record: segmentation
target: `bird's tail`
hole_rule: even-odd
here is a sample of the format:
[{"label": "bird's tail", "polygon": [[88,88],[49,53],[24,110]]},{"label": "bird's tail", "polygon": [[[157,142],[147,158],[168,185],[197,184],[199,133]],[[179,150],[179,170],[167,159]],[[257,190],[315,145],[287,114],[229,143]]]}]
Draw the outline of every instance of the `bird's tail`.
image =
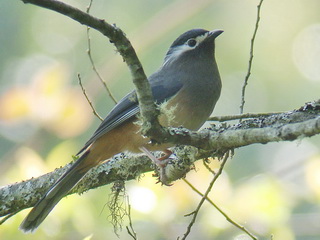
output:
[{"label": "bird's tail", "polygon": [[66,171],[48,191],[33,208],[21,224],[20,229],[24,232],[31,232],[35,230],[43,221],[59,201],[71,190],[88,171],[90,168],[86,162],[88,155],[89,151],[87,151]]}]

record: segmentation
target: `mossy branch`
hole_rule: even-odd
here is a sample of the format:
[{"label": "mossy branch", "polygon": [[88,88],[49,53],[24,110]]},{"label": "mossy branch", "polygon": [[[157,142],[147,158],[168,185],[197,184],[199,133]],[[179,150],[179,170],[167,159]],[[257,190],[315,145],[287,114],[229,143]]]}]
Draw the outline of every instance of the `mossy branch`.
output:
[{"label": "mossy branch", "polygon": [[25,3],[28,3],[55,11],[73,19],[74,20],[80,23],[98,31],[108,38],[115,46],[117,50],[121,55],[129,68],[132,76],[132,80],[136,88],[137,94],[137,98],[139,102],[140,112],[143,124],[142,125],[142,133],[152,138],[156,138],[159,143],[161,139],[164,139],[167,133],[161,126],[158,121],[159,110],[156,107],[153,98],[150,85],[145,74],[142,66],[134,49],[129,40],[125,35],[123,31],[114,24],[109,23],[103,19],[96,18],[89,14],[65,3],[55,0],[21,0]]},{"label": "mossy branch", "polygon": [[[263,117],[247,120],[235,125],[229,126],[214,126],[210,129],[205,129],[199,132],[193,132],[183,129],[174,129],[172,137],[172,141],[180,142],[185,145],[190,145],[177,147],[173,149],[177,157],[170,162],[166,169],[166,175],[173,181],[183,177],[191,168],[190,166],[197,160],[208,157],[219,157],[228,150],[243,147],[252,144],[265,144],[270,142],[291,141],[313,136],[320,133],[320,101],[308,103],[299,109],[284,113],[278,114],[267,117]],[[143,173],[154,170],[153,165],[149,159],[145,156],[127,156],[120,154],[115,157],[109,162],[92,169],[70,193],[80,193],[120,180],[128,180],[135,179]],[[52,172],[36,178],[2,187],[0,190],[0,216],[5,216],[33,206],[56,180],[70,165],[69,164]]]}]

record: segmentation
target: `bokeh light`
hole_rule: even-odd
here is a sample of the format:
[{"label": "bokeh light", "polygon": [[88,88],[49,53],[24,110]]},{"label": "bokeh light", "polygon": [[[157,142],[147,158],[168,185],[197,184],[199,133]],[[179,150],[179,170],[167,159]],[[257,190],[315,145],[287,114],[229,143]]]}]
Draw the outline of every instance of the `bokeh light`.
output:
[{"label": "bokeh light", "polygon": [[[114,105],[92,69],[87,54],[87,44],[86,27],[58,13],[13,1],[1,1],[0,6],[0,46],[0,177],[0,183],[4,185],[46,173],[69,162],[74,154],[80,149],[101,122],[94,115],[79,86],[77,76],[80,72],[83,84],[90,99],[99,114],[104,117]],[[288,240],[318,240],[320,236],[320,165],[320,136],[293,141],[261,145],[257,144],[236,150],[233,158],[229,160],[223,173],[215,184],[209,197],[232,218],[263,239]],[[221,97],[214,111],[214,115],[231,115],[239,113],[240,95],[248,64],[249,46],[255,23],[257,1],[207,0],[138,1],[94,0],[91,11],[92,15],[103,19],[120,27],[131,40],[148,76],[158,69],[169,46],[180,33],[192,28],[221,29],[225,31],[217,40],[216,56],[223,84]],[[319,99],[320,85],[320,0],[287,0],[267,0],[262,4],[260,25],[257,35],[252,73],[247,90],[245,112],[287,111],[298,108],[306,102]],[[128,182],[126,187],[132,208],[132,220],[139,239],[176,239],[185,232],[191,218],[183,216],[194,211],[201,198],[182,181],[176,181],[172,187],[160,186],[150,172],[137,180]],[[72,195],[62,200],[34,235],[21,234],[18,227],[28,210],[16,215],[0,226],[0,239],[36,240],[41,239],[117,239],[108,220],[110,212],[106,207],[111,186],[106,186],[78,196]],[[92,56],[99,71],[118,100],[133,88],[129,71],[112,44],[102,35],[91,29]],[[242,231],[233,226],[209,204],[205,202],[199,214],[189,239],[228,239],[247,240]],[[204,193],[213,176],[200,161],[195,164],[195,169],[187,174],[187,180]],[[67,2],[84,11],[89,3],[71,0]],[[123,231],[119,233],[121,240],[131,239],[125,228],[128,219],[124,219]],[[210,160],[210,166],[216,170],[219,165],[218,160]]]},{"label": "bokeh light", "polygon": [[320,155],[314,155],[309,159],[305,167],[305,176],[307,183],[309,187],[312,191],[315,196],[318,200],[320,202],[320,159]]},{"label": "bokeh light", "polygon": [[294,61],[296,65],[299,70],[308,80],[320,82],[320,24],[312,24],[314,25],[308,26],[301,31],[295,39],[293,46],[293,55]]},{"label": "bokeh light", "polygon": [[134,209],[143,213],[150,213],[155,207],[157,203],[157,198],[153,191],[147,188],[143,187],[132,187],[129,191],[130,199],[130,203],[133,209]]}]

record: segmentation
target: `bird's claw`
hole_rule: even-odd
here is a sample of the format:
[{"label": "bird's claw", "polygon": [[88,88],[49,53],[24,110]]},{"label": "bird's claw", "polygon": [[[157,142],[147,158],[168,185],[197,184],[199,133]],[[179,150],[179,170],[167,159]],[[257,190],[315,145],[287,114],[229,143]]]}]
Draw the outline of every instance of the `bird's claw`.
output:
[{"label": "bird's claw", "polygon": [[[171,186],[174,184],[171,184],[166,173],[166,169],[165,169],[169,161],[169,159],[165,159],[167,160],[161,160],[161,165],[157,165],[159,168],[159,175],[158,182],[156,183],[161,183],[163,185],[167,186]],[[164,162],[166,163],[163,163]]]}]

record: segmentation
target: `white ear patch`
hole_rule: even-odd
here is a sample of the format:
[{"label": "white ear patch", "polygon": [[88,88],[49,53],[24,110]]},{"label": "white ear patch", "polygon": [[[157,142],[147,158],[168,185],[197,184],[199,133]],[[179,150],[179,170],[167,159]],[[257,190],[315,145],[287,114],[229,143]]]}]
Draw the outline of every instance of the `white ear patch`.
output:
[{"label": "white ear patch", "polygon": [[188,46],[190,48],[188,49],[193,49],[197,47],[204,39],[206,39],[209,33],[210,32],[208,32],[204,34],[196,37],[196,38],[191,39],[197,42],[196,43],[196,44],[192,46],[189,45],[189,41],[191,40],[190,38],[184,45]]},{"label": "white ear patch", "polygon": [[[163,65],[165,65],[172,62],[173,60],[174,62],[177,58],[179,56],[184,52],[194,49],[205,39],[206,39],[209,33],[210,32],[206,32],[205,34],[195,37],[197,38],[188,39],[183,45],[175,47],[174,51],[168,56],[167,56],[165,61]],[[188,41],[193,40],[196,42],[193,46],[193,43],[192,46],[188,44],[191,43]]]}]

